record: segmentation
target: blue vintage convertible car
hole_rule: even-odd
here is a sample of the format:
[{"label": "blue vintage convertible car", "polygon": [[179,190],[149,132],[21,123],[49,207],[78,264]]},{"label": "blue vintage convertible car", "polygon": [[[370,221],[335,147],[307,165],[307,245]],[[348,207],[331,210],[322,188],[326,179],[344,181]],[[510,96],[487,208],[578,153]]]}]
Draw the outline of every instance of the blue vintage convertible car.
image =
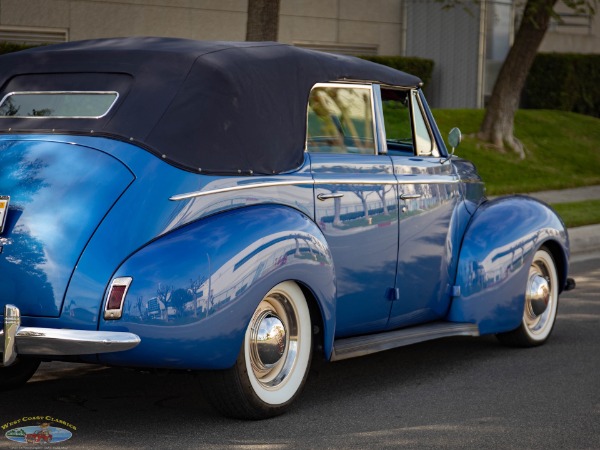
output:
[{"label": "blue vintage convertible car", "polygon": [[[0,287],[2,312],[0,388],[25,384],[43,360],[65,360],[119,366],[202,371],[208,399],[227,416],[257,419],[285,412],[301,390],[314,357],[335,361],[436,338],[451,336],[496,334],[503,343],[532,347],[546,342],[555,322],[559,292],[574,286],[568,278],[568,234],[560,218],[546,205],[522,195],[488,201],[474,165],[448,152],[415,76],[356,58],[324,54],[275,43],[199,42],[175,39],[135,38],[76,42],[30,50],[0,57]],[[457,129],[450,134],[452,148],[460,142]]]}]

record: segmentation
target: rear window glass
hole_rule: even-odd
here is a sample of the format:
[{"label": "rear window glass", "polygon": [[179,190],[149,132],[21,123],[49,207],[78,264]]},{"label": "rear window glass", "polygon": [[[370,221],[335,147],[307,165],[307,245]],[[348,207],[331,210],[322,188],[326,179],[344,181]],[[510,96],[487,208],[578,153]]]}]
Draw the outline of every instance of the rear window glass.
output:
[{"label": "rear window glass", "polygon": [[118,98],[118,93],[113,91],[103,92],[90,91],[70,92],[46,91],[48,92],[12,92],[5,96],[0,104],[0,117],[29,118],[42,117],[65,118],[100,118],[107,114]]}]

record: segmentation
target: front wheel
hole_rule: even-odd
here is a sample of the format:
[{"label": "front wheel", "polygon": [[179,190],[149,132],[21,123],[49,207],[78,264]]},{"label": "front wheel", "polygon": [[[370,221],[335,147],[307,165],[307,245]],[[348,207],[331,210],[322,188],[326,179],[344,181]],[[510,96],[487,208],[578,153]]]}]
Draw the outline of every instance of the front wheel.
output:
[{"label": "front wheel", "polygon": [[543,344],[549,337],[554,325],[558,306],[558,277],[555,263],[553,257],[544,247],[535,253],[529,272],[525,293],[525,305],[521,325],[515,330],[497,335],[498,339],[504,344],[512,346],[525,347],[530,347]]},{"label": "front wheel", "polygon": [[312,329],[310,313],[304,294],[297,284],[290,280],[277,285],[266,294],[256,309],[247,327],[242,347],[235,365],[230,369],[209,374],[205,394],[215,408],[228,417],[257,420],[276,416],[286,411],[300,392],[304,384],[309,370],[312,353]]}]

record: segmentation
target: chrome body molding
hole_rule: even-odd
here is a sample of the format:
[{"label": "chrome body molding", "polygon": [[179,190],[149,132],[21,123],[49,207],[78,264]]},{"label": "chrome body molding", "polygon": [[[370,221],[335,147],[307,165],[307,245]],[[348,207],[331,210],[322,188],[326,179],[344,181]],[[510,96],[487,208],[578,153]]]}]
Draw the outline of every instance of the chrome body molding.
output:
[{"label": "chrome body molding", "polygon": [[5,305],[4,327],[0,334],[0,342],[3,342],[3,365],[7,366],[13,363],[18,354],[43,356],[56,355],[60,356],[93,354],[123,351],[133,348],[141,342],[140,338],[135,334],[126,332],[116,332],[30,327],[20,327],[20,314],[18,308],[12,305]]},{"label": "chrome body molding", "polygon": [[363,179],[353,179],[325,178],[317,180],[301,180],[262,182],[232,186],[224,188],[210,189],[203,191],[198,191],[174,195],[168,199],[172,201],[179,201],[211,195],[258,188],[264,188],[286,186],[313,185],[313,186],[334,184],[357,185],[393,185],[416,184],[454,184],[461,180],[457,177],[449,177],[441,176],[437,177],[425,176],[420,177],[416,176],[404,177],[401,174],[397,180]]},{"label": "chrome body molding", "polygon": [[466,323],[459,323],[438,322],[430,324],[370,335],[354,337],[337,340],[334,344],[334,349],[331,357],[331,361],[335,361],[357,357],[390,349],[435,339],[454,336],[479,336],[479,329],[476,324]]},{"label": "chrome body molding", "polygon": [[295,180],[291,181],[278,181],[254,183],[215,189],[211,189],[204,191],[198,191],[175,195],[169,198],[169,200],[174,201],[188,200],[188,199],[210,195],[239,191],[256,188],[262,188],[286,186],[313,184],[315,183],[311,180]]}]

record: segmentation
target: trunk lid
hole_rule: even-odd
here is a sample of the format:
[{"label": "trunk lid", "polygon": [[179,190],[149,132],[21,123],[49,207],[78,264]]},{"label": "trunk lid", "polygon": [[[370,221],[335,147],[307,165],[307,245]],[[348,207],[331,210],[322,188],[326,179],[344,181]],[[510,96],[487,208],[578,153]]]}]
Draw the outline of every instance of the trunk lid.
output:
[{"label": "trunk lid", "polygon": [[0,292],[3,303],[11,303],[19,307],[24,316],[59,317],[64,297],[72,273],[83,250],[99,224],[116,201],[135,178],[129,169],[111,155],[90,147],[32,138],[4,138],[0,143],[0,196],[10,196],[4,229],[0,236]]}]

